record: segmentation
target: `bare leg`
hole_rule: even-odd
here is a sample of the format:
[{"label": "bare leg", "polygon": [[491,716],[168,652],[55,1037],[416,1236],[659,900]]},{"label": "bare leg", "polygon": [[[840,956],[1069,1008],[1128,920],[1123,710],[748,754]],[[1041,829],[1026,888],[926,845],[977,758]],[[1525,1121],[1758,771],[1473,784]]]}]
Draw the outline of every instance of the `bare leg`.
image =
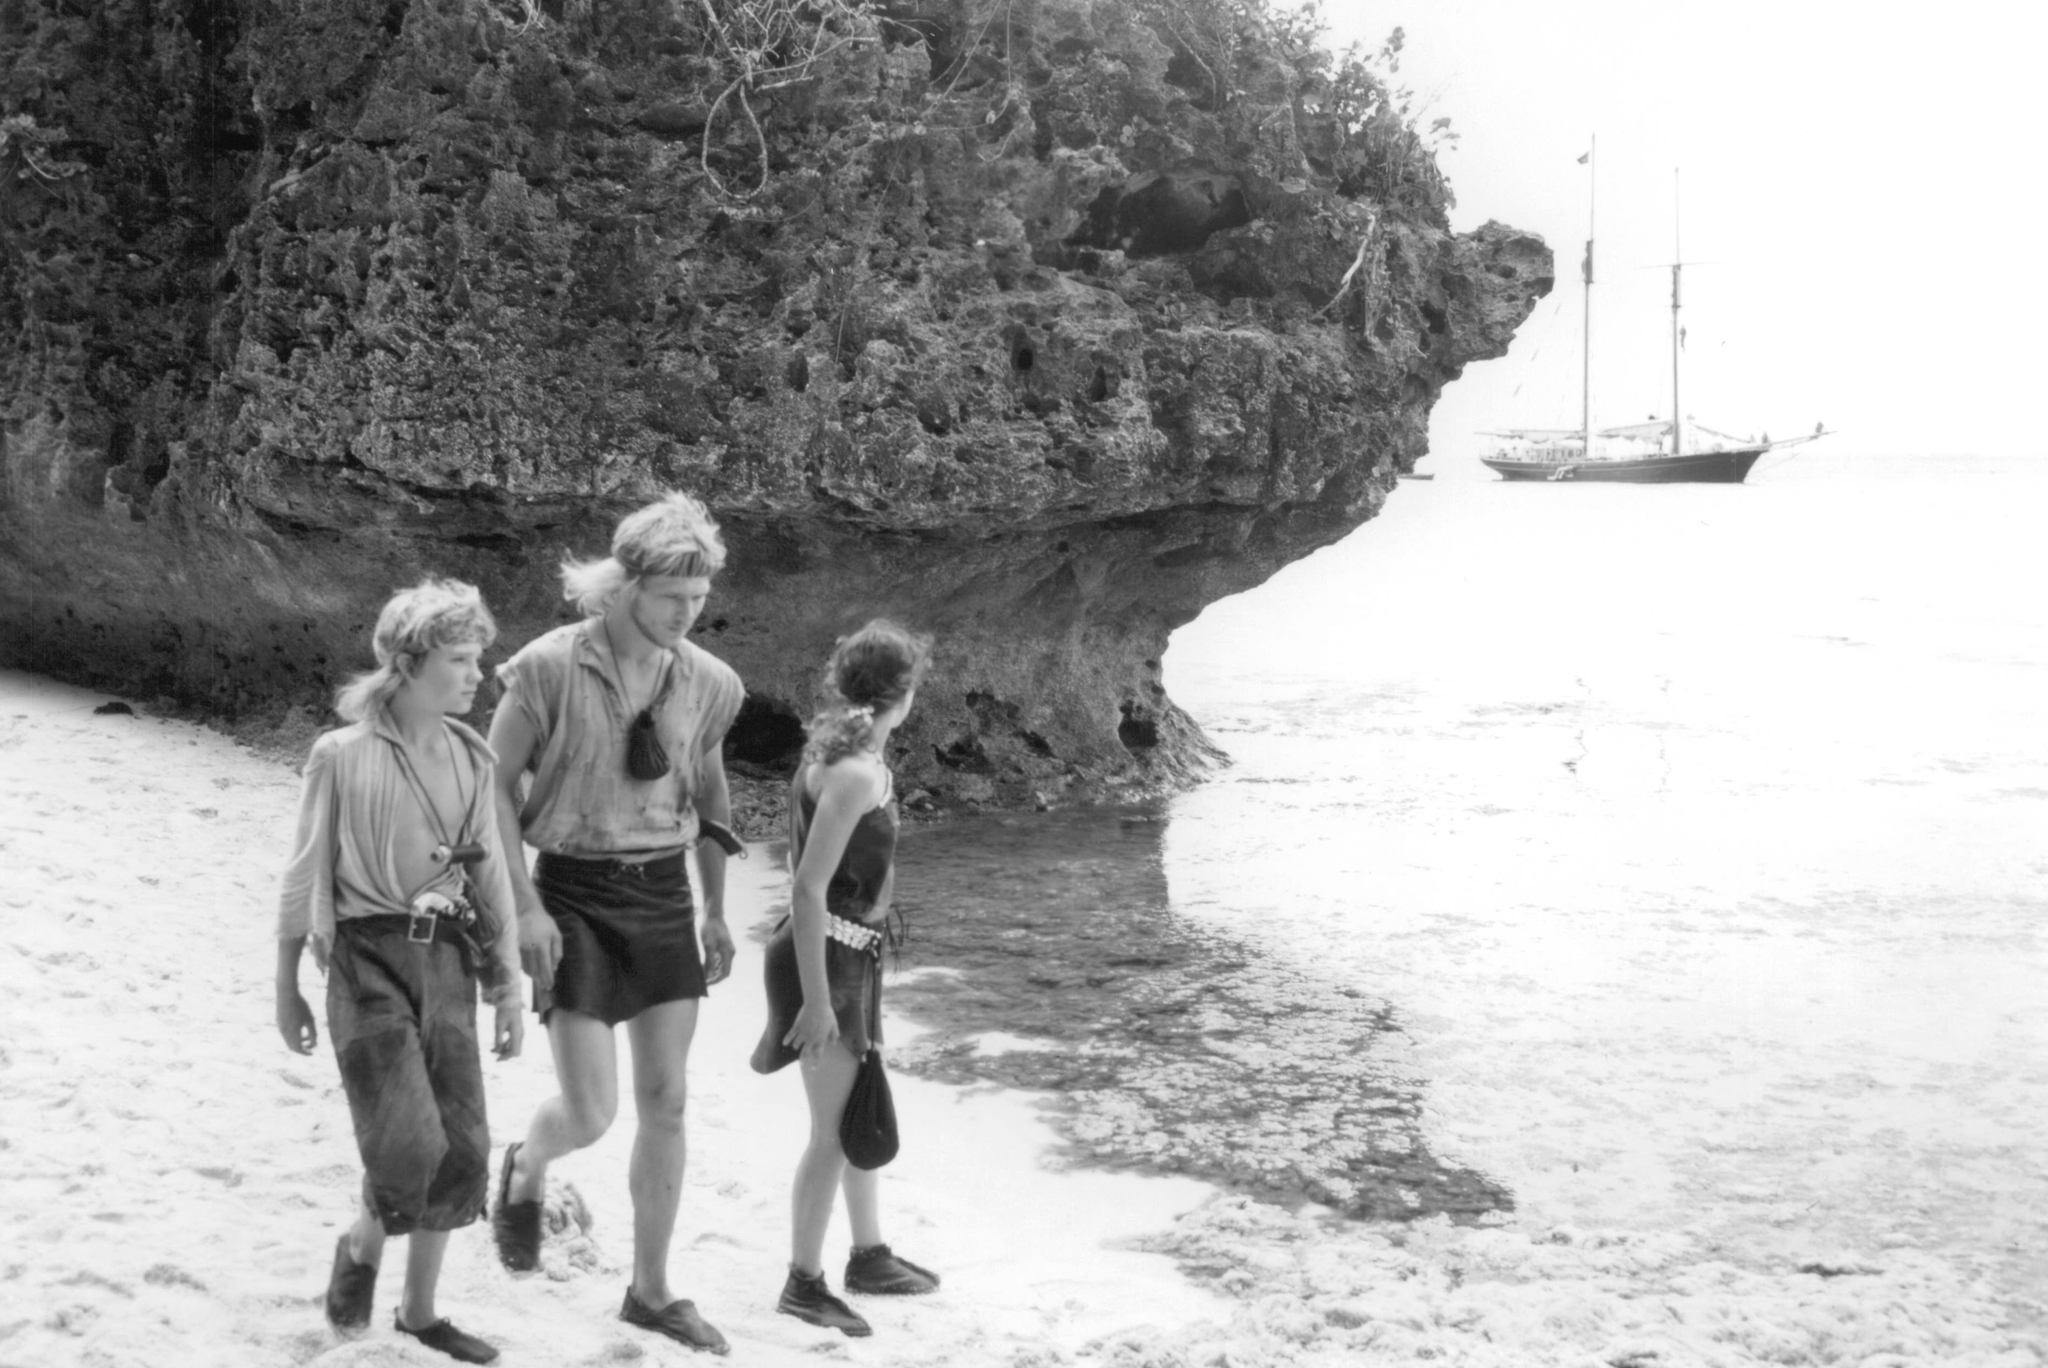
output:
[{"label": "bare leg", "polygon": [[511,1201],[534,1201],[543,1197],[546,1165],[551,1161],[594,1143],[607,1132],[618,1111],[617,1063],[612,1028],[593,1016],[558,1008],[549,1015],[549,1038],[560,1092],[536,1109],[523,1144],[515,1155],[509,1194]]},{"label": "bare leg", "polygon": [[823,1244],[842,1174],[849,1172],[839,1138],[840,1123],[859,1063],[843,1045],[831,1044],[819,1050],[807,1051],[799,1062],[810,1110],[811,1128],[808,1144],[798,1165],[792,1192],[792,1230],[791,1265],[796,1271],[810,1275],[821,1274]]},{"label": "bare leg", "polygon": [[447,1231],[415,1230],[408,1238],[408,1257],[399,1315],[401,1322],[409,1329],[424,1330],[439,1320],[435,1307],[435,1293],[449,1236]]},{"label": "bare leg", "polygon": [[667,1281],[668,1255],[677,1217],[686,1161],[685,1117],[688,1055],[698,1018],[699,1000],[685,999],[656,1005],[630,1020],[626,1026],[632,1046],[635,1096],[638,1122],[629,1171],[629,1185],[634,1211],[634,1295],[648,1308],[662,1308],[676,1300]]},{"label": "bare leg", "polygon": [[850,1225],[851,1243],[854,1248],[867,1248],[883,1243],[879,1214],[879,1171],[858,1169],[849,1163],[845,1166],[841,1179],[841,1189],[844,1195]]}]

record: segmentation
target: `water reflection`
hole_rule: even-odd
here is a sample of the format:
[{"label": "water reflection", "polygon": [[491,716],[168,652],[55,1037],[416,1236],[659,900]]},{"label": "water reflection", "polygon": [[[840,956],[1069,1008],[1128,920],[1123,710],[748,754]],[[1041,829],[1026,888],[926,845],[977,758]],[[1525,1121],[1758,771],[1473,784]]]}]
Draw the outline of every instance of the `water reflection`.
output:
[{"label": "water reflection", "polygon": [[[912,928],[888,986],[891,1004],[933,1029],[910,1049],[892,1048],[892,1063],[954,1083],[983,1081],[1060,1093],[1057,1122],[1076,1159],[1215,1179],[1283,1199],[1307,1197],[1361,1217],[1406,1219],[1443,1212],[1463,1221],[1512,1207],[1512,1195],[1485,1175],[1440,1161],[1426,1144],[1421,1119],[1424,1082],[1401,1063],[1405,1052],[1394,1005],[1271,962],[1258,953],[1259,927],[1202,927],[1175,913],[1163,865],[1164,811],[1145,808],[970,819],[905,834],[898,897]],[[1010,1048],[983,1048],[992,1033]]]}]

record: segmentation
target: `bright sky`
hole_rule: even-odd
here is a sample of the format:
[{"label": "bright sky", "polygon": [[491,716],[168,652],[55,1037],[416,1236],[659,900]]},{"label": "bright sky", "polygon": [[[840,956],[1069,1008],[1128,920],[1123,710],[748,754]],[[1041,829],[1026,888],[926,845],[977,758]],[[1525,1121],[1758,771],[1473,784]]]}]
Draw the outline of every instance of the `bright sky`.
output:
[{"label": "bright sky", "polygon": [[1428,119],[1448,114],[1462,141],[1439,155],[1459,200],[1452,222],[1462,231],[1492,218],[1540,233],[1557,253],[1558,285],[1519,333],[1508,358],[1472,366],[1436,408],[1432,448],[1439,461],[1466,458],[1484,445],[1475,428],[1578,424],[1582,293],[1577,270],[1587,229],[1587,168],[1574,163],[1597,134],[1598,206],[1593,332],[1594,420],[1602,427],[1670,413],[1669,270],[1645,269],[1672,261],[1674,168],[1682,168],[1683,256],[1706,264],[1685,272],[1685,409],[1700,422],[1732,432],[1794,435],[1825,419],[1837,453],[2048,455],[2048,428],[2032,410],[2048,363],[2048,275],[2037,247],[2048,202],[2040,62],[2048,48],[2048,7],[2037,0],[1955,0],[1943,6],[1890,7],[1811,0],[1327,0],[1335,33],[1377,45],[1396,24],[1408,34],[1400,77],[1415,89]]}]

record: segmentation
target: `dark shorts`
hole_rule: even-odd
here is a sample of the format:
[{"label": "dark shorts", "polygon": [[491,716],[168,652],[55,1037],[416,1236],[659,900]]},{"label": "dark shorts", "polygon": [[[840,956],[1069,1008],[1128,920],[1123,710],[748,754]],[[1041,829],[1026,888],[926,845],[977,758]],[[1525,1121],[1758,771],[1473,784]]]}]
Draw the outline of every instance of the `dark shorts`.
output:
[{"label": "dark shorts", "polygon": [[329,1037],[337,1056],[364,1170],[363,1195],[388,1234],[456,1229],[474,1221],[483,1210],[488,1186],[489,1142],[477,1030],[477,989],[455,937],[446,934],[425,945],[407,940],[404,917],[341,920],[329,964],[326,1001]]},{"label": "dark shorts", "polygon": [[[825,943],[827,981],[842,1044],[858,1058],[865,1056],[870,1047],[881,1043],[881,963],[877,952],[858,950],[828,936]],[[764,977],[770,1018],[749,1062],[755,1071],[766,1074],[781,1069],[801,1057],[799,1051],[783,1043],[803,1005],[803,992],[796,954],[793,919],[785,916],[768,941],[764,957]]]},{"label": "dark shorts", "polygon": [[540,899],[561,933],[562,953],[551,990],[535,989],[534,1006],[544,1021],[554,1008],[577,1011],[614,1026],[664,1002],[705,997],[707,987],[684,856],[680,853],[635,865],[618,861],[582,859],[543,853],[537,862],[534,880]]}]

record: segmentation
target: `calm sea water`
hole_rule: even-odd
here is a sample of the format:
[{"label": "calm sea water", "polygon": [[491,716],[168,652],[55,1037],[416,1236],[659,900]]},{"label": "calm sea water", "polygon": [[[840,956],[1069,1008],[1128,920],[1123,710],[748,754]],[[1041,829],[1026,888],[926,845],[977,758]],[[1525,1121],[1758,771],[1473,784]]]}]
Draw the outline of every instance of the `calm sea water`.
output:
[{"label": "calm sea water", "polygon": [[1306,1197],[1360,1217],[1534,1218],[1589,1228],[1704,1231],[1739,1259],[1821,1241],[1851,1253],[1913,1244],[1978,1271],[2021,1303],[2048,1285],[2048,1206],[2040,1161],[2048,1120],[2048,818],[2048,462],[1810,456],[1761,468],[1743,487],[1504,485],[1475,465],[1400,486],[1379,520],[1177,633],[1166,661],[1168,689],[1235,759],[1205,787],[1152,809],[980,820],[908,837],[900,884],[917,930],[892,1001],[937,1027],[906,1062],[942,1074],[1058,1089],[1071,1151],[1081,1159],[1209,1175],[1284,1202]]}]

